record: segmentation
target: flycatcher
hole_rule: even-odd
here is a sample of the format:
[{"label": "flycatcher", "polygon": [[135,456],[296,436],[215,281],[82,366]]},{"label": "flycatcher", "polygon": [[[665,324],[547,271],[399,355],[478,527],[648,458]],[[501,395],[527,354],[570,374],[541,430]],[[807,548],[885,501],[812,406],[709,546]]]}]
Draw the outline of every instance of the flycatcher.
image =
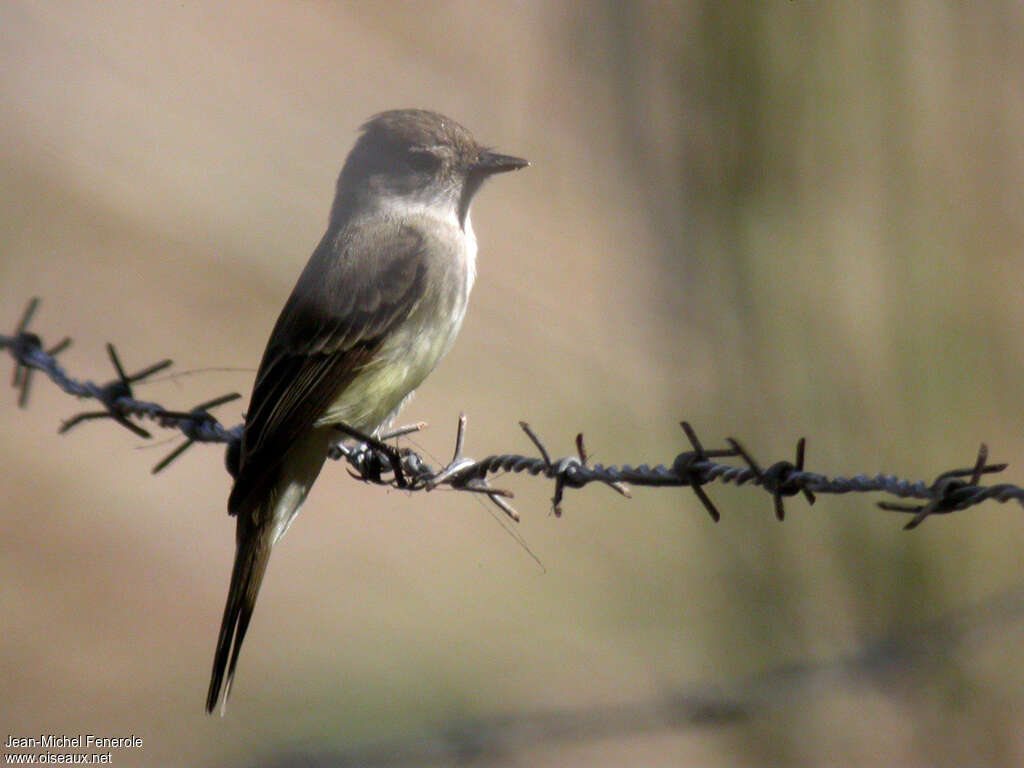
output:
[{"label": "flycatcher", "polygon": [[229,513],[237,518],[235,559],[206,704],[211,713],[222,695],[226,705],[239,655],[273,546],[285,533],[320,472],[340,423],[373,435],[389,424],[404,402],[450,348],[461,325],[474,279],[477,245],[469,217],[470,202],[488,176],[528,166],[527,160],[498,154],[479,144],[459,123],[434,112],[412,109],[383,112],[367,122],[341,170],[326,233],[313,253],[276,322],[259,367],[247,415],[235,481],[228,503]]}]

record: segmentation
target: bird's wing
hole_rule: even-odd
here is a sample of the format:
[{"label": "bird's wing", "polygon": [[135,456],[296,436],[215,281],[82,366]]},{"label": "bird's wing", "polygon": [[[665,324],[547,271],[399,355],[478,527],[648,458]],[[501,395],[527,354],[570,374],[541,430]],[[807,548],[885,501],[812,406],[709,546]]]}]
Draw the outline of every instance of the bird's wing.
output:
[{"label": "bird's wing", "polygon": [[392,228],[364,230],[350,227],[342,237],[325,236],[312,257],[277,322],[260,365],[246,419],[239,469],[228,505],[232,515],[259,502],[274,483],[280,462],[294,442],[314,425],[357,371],[370,361],[388,334],[412,312],[425,292],[428,264],[421,232],[406,226],[396,225]]}]

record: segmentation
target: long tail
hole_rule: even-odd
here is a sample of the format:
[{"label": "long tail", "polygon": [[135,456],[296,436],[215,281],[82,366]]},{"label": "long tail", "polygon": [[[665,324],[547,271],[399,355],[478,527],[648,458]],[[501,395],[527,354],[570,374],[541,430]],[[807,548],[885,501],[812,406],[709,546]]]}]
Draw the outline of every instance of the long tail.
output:
[{"label": "long tail", "polygon": [[228,699],[237,662],[271,552],[272,540],[265,528],[253,525],[247,514],[239,515],[235,558],[228,595],[218,639],[206,704],[206,711],[211,714],[216,707],[223,687],[222,717]]}]

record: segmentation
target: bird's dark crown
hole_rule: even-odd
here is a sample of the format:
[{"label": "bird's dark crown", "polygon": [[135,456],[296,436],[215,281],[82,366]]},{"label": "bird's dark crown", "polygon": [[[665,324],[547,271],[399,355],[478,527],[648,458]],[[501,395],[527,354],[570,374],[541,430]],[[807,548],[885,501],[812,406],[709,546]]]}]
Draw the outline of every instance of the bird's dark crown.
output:
[{"label": "bird's dark crown", "polygon": [[425,151],[446,149],[453,154],[473,159],[482,149],[473,138],[469,131],[457,122],[436,112],[420,109],[399,109],[379,113],[363,124],[360,143],[374,144],[382,148],[386,147],[398,149],[416,149]]}]

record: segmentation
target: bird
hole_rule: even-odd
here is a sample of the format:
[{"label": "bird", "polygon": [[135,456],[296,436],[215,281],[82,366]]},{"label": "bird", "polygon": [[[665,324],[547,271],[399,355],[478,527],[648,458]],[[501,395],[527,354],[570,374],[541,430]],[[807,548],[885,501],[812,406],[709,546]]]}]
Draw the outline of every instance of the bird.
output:
[{"label": "bird", "polygon": [[238,660],[273,547],[284,535],[318,476],[332,445],[340,440],[340,423],[367,435],[378,435],[451,347],[462,324],[476,271],[477,242],[470,219],[470,203],[488,177],[528,166],[528,160],[498,153],[476,141],[466,128],[444,115],[424,109],[399,109],[378,113],[365,123],[340,172],[326,230],[297,281],[274,326],[258,369],[233,469],[234,482],[228,501],[228,513],[236,518],[236,552],[206,700],[206,711],[212,714],[220,700],[222,717],[230,694]]}]

